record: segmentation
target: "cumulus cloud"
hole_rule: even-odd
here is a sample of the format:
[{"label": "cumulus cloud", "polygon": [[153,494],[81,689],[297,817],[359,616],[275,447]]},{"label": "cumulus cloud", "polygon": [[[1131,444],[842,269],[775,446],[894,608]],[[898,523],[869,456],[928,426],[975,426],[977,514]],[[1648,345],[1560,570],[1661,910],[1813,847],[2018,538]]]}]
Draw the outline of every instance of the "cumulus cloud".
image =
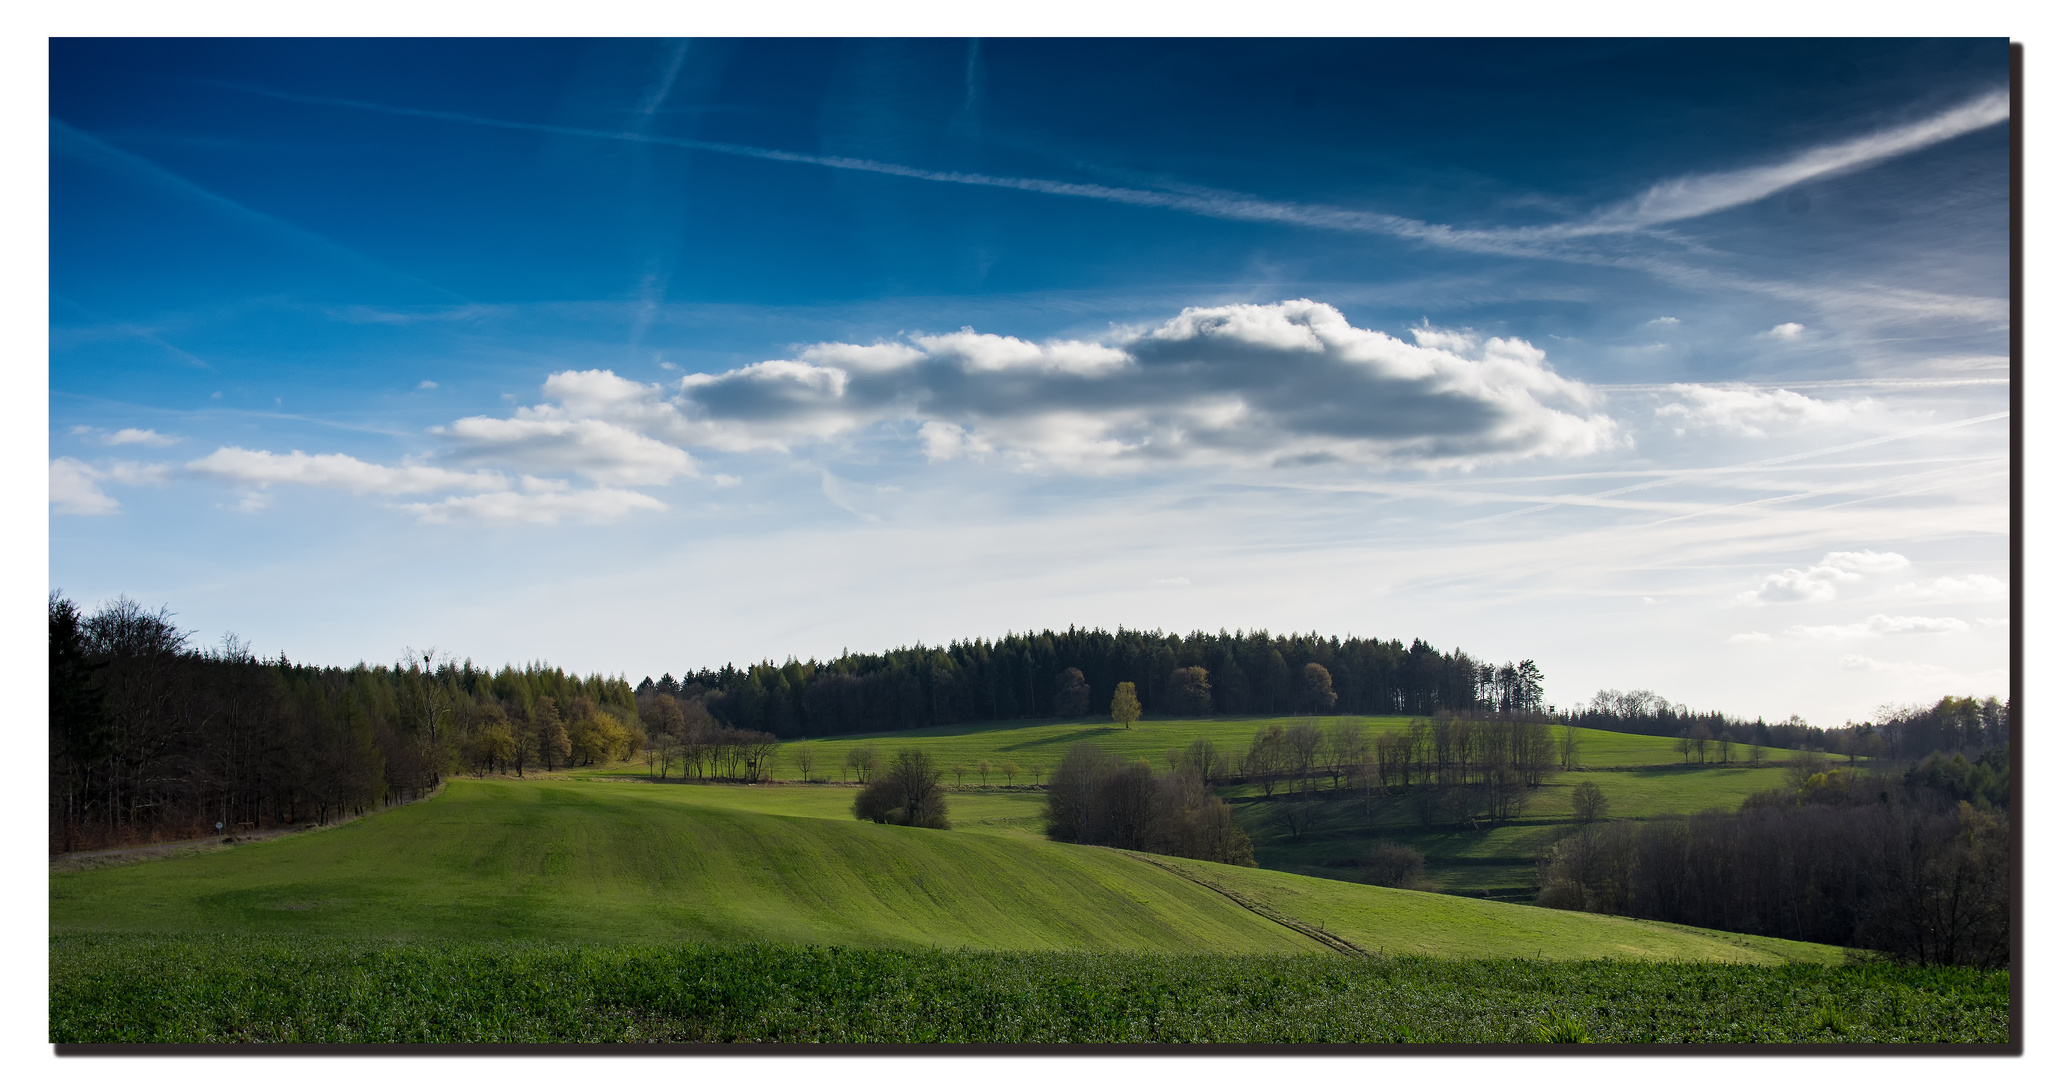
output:
[{"label": "cumulus cloud", "polygon": [[100,440],[104,445],[113,446],[127,445],[168,446],[180,441],[177,437],[165,435],[150,429],[126,428],[100,436]]},{"label": "cumulus cloud", "polygon": [[600,419],[675,445],[733,451],[782,450],[878,428],[909,434],[931,460],[1000,455],[1018,464],[1096,471],[1161,464],[1291,465],[1333,462],[1375,467],[1407,465],[1470,467],[1481,463],[1590,453],[1616,443],[1616,427],[1591,389],[1550,370],[1543,351],[1522,340],[1420,328],[1414,344],[1352,325],[1329,304],[1298,301],[1187,309],[1159,326],[1120,330],[1105,341],[1034,341],[965,329],[877,345],[822,343],[785,358],[680,379],[674,394],[603,371],[558,373],[545,388],[562,403],[528,413]]},{"label": "cumulus cloud", "polygon": [[448,524],[467,521],[491,524],[556,524],[568,518],[590,521],[610,521],[639,510],[664,510],[663,502],[639,492],[606,488],[574,490],[502,491],[447,498],[439,502],[405,504],[423,523]]},{"label": "cumulus cloud", "polygon": [[118,461],[96,467],[74,458],[64,457],[50,461],[49,500],[55,513],[75,515],[104,515],[118,512],[120,504],[102,489],[102,482],[112,482],[130,486],[160,485],[170,478],[171,466]]},{"label": "cumulus cloud", "polygon": [[1788,569],[1765,577],[1758,586],[1735,597],[1735,602],[1750,604],[1794,602],[1819,602],[1835,599],[1838,584],[1860,581],[1868,574],[1887,573],[1907,567],[1910,563],[1904,556],[1891,552],[1874,552],[1868,549],[1860,552],[1829,552],[1819,563],[1806,569]]},{"label": "cumulus cloud", "polygon": [[1767,337],[1779,340],[1795,340],[1802,336],[1806,329],[1805,325],[1798,322],[1786,322],[1778,325],[1764,332],[1761,336]]},{"label": "cumulus cloud", "polygon": [[297,450],[284,454],[226,446],[205,457],[186,464],[189,471],[233,482],[261,487],[277,484],[294,484],[347,491],[359,494],[412,495],[448,490],[495,491],[509,486],[506,477],[486,471],[465,473],[427,465],[383,466],[338,453],[310,455]]},{"label": "cumulus cloud", "polygon": [[474,415],[433,431],[452,442],[455,457],[470,460],[482,459],[542,471],[570,471],[604,484],[661,485],[678,476],[695,474],[695,464],[683,450],[616,424],[596,419],[569,419],[555,415],[547,408],[523,410],[527,415],[505,420]]},{"label": "cumulus cloud", "polygon": [[1823,401],[1784,389],[1730,388],[1693,384],[1675,384],[1669,388],[1684,400],[1660,406],[1654,414],[1681,425],[1680,429],[1710,429],[1753,437],[1764,437],[1770,429],[1788,429],[1799,425],[1847,422],[1855,418],[1860,410],[1874,406],[1869,399],[1853,404]]},{"label": "cumulus cloud", "polygon": [[1912,633],[1944,633],[1962,631],[1968,628],[1966,623],[1956,618],[1937,618],[1917,616],[1893,616],[1876,614],[1861,622],[1841,625],[1795,625],[1786,631],[1786,636],[1822,640],[1837,640],[1874,637]]},{"label": "cumulus cloud", "polygon": [[105,515],[119,512],[119,502],[106,494],[99,485],[101,474],[83,462],[68,456],[51,460],[49,467],[49,502],[54,513],[74,515]]}]

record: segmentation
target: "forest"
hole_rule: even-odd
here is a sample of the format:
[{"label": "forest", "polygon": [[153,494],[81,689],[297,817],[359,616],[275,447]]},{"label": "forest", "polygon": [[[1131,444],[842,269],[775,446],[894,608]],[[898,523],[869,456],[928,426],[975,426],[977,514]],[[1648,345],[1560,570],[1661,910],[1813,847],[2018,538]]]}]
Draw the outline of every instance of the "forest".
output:
[{"label": "forest", "polygon": [[50,840],[52,852],[202,835],[218,820],[232,830],[327,821],[422,797],[453,771],[552,769],[627,756],[645,745],[632,688],[624,678],[574,676],[539,664],[490,671],[433,654],[411,654],[392,666],[321,667],[257,658],[232,637],[215,649],[195,648],[165,610],[150,611],[124,596],[88,614],[55,593],[50,599]]},{"label": "forest", "polygon": [[2009,963],[2010,850],[2005,748],[1989,748],[1978,763],[1934,753],[1897,777],[1830,767],[1822,757],[1796,759],[1787,789],[1760,792],[1735,811],[1708,810],[1690,817],[1591,824],[1560,841],[1540,867],[1539,904],[1876,950],[1916,962],[1994,967]]},{"label": "forest", "polygon": [[[781,738],[817,737],[1035,717],[1108,715],[1117,683],[1132,682],[1142,710],[1158,715],[1340,713],[1429,715],[1441,710],[1541,708],[1543,674],[1532,661],[1495,665],[1475,659],[1460,649],[1441,651],[1426,643],[1299,634],[1274,636],[1264,631],[1179,634],[1128,629],[1109,631],[1074,627],[931,646],[914,645],[877,654],[846,653],[834,659],[703,668],[676,679],[668,673],[637,688],[683,698],[701,698],[712,717],[734,728],[766,731]],[[1333,683],[1311,701],[1302,676],[1308,664],[1321,666]],[[1058,677],[1069,669],[1079,673],[1085,692],[1062,685]],[[1205,671],[1197,692],[1189,673],[1195,668]]]}]

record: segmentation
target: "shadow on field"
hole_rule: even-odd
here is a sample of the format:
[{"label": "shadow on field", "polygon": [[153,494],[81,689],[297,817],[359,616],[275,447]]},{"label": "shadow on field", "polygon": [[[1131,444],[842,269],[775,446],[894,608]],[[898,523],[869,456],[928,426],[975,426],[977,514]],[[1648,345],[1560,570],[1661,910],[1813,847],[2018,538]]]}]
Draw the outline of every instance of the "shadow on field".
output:
[{"label": "shadow on field", "polygon": [[1110,725],[1062,734],[1001,746],[999,750],[1005,752],[1062,744],[1095,737],[1113,732],[1115,728]]}]

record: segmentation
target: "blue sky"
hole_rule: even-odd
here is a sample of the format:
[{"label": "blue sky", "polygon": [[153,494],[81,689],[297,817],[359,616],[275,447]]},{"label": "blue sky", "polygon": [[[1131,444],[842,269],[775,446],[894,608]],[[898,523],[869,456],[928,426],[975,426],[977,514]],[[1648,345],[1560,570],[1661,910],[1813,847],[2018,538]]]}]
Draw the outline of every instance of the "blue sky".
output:
[{"label": "blue sky", "polygon": [[1944,693],[2007,691],[2007,49],[2002,41],[57,41],[51,48],[51,584],[89,603],[120,593],[171,606],[202,640],[233,630],[264,652],[342,664],[431,645],[489,663],[535,659],[638,676],[689,667],[1074,624],[1296,630],[1412,638],[1542,665],[1553,702],[1641,686],[1695,706],[1835,723]]}]

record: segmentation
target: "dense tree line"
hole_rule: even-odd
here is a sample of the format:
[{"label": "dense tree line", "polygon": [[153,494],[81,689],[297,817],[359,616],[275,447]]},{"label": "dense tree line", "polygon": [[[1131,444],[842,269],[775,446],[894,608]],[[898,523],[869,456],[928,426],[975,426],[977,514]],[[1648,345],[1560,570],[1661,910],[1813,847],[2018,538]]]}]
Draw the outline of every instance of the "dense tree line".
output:
[{"label": "dense tree line", "polygon": [[1088,743],[1074,747],[1051,774],[1045,814],[1047,836],[1061,842],[1099,845],[1248,866],[1256,865],[1248,835],[1233,821],[1229,808],[1211,789],[1205,777],[1212,748],[1198,741],[1186,755],[1175,755],[1169,773],[1157,775],[1149,761],[1123,761]]},{"label": "dense tree line", "polygon": [[211,833],[216,820],[235,828],[314,823],[421,796],[454,771],[521,771],[616,759],[643,747],[644,735],[630,686],[620,677],[579,677],[538,665],[490,671],[431,653],[411,653],[393,666],[320,667],[256,657],[231,635],[217,649],[196,648],[163,608],[152,612],[124,596],[88,614],[56,592],[50,597],[50,840],[54,851]]},{"label": "dense tree line", "polygon": [[2008,963],[2010,855],[2006,804],[1980,806],[1959,798],[1953,784],[1980,786],[1962,755],[1956,763],[1934,757],[1894,779],[1829,767],[1820,758],[1798,764],[1788,788],[1753,796],[1739,812],[1708,811],[1684,818],[1609,822],[1582,829],[1558,843],[1539,867],[1539,904],[1832,944],[1877,949],[1917,962],[1998,966]]},{"label": "dense tree line", "polygon": [[[1324,713],[1422,715],[1448,710],[1541,708],[1542,674],[1532,662],[1496,666],[1478,661],[1459,650],[1441,651],[1424,642],[1238,632],[1170,634],[1159,631],[1072,628],[863,654],[847,653],[834,659],[721,667],[643,681],[638,692],[700,698],[712,717],[731,726],[794,738],[1054,716],[1109,714],[1117,684],[1132,683],[1143,711],[1159,715]],[[1316,690],[1307,682],[1309,665],[1317,666],[1328,683]]]}]

